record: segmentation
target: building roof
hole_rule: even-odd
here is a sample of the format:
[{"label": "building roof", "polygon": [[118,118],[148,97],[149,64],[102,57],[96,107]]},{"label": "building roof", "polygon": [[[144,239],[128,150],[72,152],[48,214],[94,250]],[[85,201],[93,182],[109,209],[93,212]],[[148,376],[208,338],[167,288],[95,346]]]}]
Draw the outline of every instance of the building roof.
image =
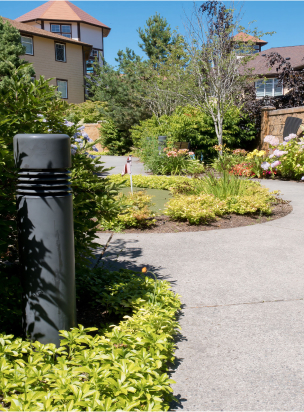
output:
[{"label": "building roof", "polygon": [[14,20],[0,16],[3,20],[5,22],[7,21],[21,32],[48,38],[60,40],[62,42],[66,42],[76,44],[83,46],[86,46],[92,48],[92,45],[70,38],[65,37],[51,32],[31,26],[27,24],[18,22]]},{"label": "building roof", "polygon": [[267,42],[257,37],[252,36],[243,32],[241,32],[237,34],[232,38],[236,41],[241,41],[246,42],[250,41],[255,43],[257,44],[266,45],[267,43]]},{"label": "building roof", "polygon": [[96,26],[104,28],[104,37],[107,37],[111,29],[107,26],[102,23],[98,20],[82,10],[78,7],[70,2],[65,0],[50,0],[42,5],[17,18],[16,21],[21,22],[27,22],[34,21],[38,19],[56,21],[67,21],[82,22]]},{"label": "building roof", "polygon": [[264,76],[277,74],[276,67],[269,68],[267,65],[267,60],[266,55],[269,55],[271,53],[276,53],[280,54],[283,58],[290,58],[289,62],[293,68],[298,69],[304,67],[304,45],[298,45],[300,46],[277,47],[271,48],[267,50],[261,52],[255,55],[254,59],[249,61],[246,66],[246,68],[253,68],[253,75],[264,75]]}]

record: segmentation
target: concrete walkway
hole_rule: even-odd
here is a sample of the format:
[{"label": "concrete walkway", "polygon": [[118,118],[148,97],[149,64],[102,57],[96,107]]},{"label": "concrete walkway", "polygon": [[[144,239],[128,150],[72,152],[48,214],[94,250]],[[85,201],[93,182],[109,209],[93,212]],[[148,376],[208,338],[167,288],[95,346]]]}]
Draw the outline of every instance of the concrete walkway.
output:
[{"label": "concrete walkway", "polygon": [[[101,156],[101,163],[102,161],[104,167],[109,168],[114,167],[112,168],[115,168],[110,171],[103,174],[105,176],[109,175],[110,174],[121,174],[121,173],[126,162],[128,156]],[[143,163],[140,162],[138,158],[134,157],[132,157],[132,173],[135,174],[140,174],[145,175],[147,174],[144,169]]]},{"label": "concrete walkway", "polygon": [[[180,319],[182,330],[177,344],[176,365],[172,372],[172,378],[177,382],[173,387],[175,396],[180,399],[180,404],[172,405],[172,410],[197,411],[274,411],[304,410],[304,225],[304,187],[303,183],[272,181],[263,181],[264,185],[273,190],[281,190],[283,199],[292,200],[293,212],[286,217],[270,222],[244,227],[203,232],[160,234],[114,234],[104,260],[113,267],[127,267],[137,269],[147,266],[160,277],[170,281],[174,290],[182,296],[183,307]],[[100,243],[105,244],[109,235],[100,233]]]}]

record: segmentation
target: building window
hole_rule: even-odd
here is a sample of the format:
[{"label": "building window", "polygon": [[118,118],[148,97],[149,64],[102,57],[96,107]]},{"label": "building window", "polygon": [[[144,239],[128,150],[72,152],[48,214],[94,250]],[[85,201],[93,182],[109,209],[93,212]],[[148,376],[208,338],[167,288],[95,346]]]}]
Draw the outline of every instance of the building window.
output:
[{"label": "building window", "polygon": [[256,96],[258,97],[273,96],[271,97],[279,96],[283,95],[283,86],[278,84],[278,79],[271,78],[273,79],[260,80],[256,81],[255,84],[256,92]]},{"label": "building window", "polygon": [[25,48],[25,54],[32,55],[33,55],[33,37],[21,36],[21,42],[22,44]]},{"label": "building window", "polygon": [[69,38],[71,38],[71,25],[65,24],[51,24],[51,32],[62,35],[63,36]]},{"label": "building window", "polygon": [[94,67],[93,63],[94,64],[96,60],[96,58],[98,62],[99,52],[97,49],[92,49],[91,52],[89,59],[86,63],[86,74],[93,74],[94,72]]},{"label": "building window", "polygon": [[55,60],[58,61],[62,62],[66,62],[66,51],[65,44],[57,43],[55,43]]},{"label": "building window", "polygon": [[58,80],[57,78],[57,88],[58,92],[61,92],[61,96],[63,99],[67,99],[68,97],[68,91],[67,80]]}]

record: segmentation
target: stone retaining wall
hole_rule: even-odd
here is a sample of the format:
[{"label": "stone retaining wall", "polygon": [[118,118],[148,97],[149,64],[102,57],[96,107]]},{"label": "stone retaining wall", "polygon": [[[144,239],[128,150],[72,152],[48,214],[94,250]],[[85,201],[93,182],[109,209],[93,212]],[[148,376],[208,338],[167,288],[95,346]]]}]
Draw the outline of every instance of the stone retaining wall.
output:
[{"label": "stone retaining wall", "polygon": [[303,135],[304,117],[304,106],[293,108],[274,110],[274,108],[269,106],[262,109],[261,129],[260,142],[260,148],[268,149],[268,145],[263,142],[265,135],[273,135],[279,138],[280,142],[283,142],[283,133],[285,122],[288,117],[296,117],[302,119],[302,124],[299,128],[297,133],[299,137]]}]

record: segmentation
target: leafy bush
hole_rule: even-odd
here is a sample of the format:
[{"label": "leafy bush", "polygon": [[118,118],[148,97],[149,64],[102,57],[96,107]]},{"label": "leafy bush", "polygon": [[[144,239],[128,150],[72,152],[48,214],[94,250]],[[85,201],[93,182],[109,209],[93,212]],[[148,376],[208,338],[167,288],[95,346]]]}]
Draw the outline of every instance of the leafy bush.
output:
[{"label": "leafy bush", "polygon": [[13,138],[16,133],[62,133],[71,136],[72,142],[78,149],[72,157],[71,182],[73,193],[73,203],[76,265],[81,265],[88,261],[94,247],[94,240],[98,225],[98,220],[101,215],[106,219],[110,219],[119,212],[119,207],[114,198],[117,193],[116,188],[105,179],[100,179],[97,174],[105,171],[98,158],[87,154],[87,150],[94,148],[94,144],[87,141],[82,148],[78,141],[81,136],[81,132],[76,126],[64,120],[64,115],[67,105],[63,100],[56,96],[56,87],[50,85],[49,81],[41,77],[33,82],[23,82],[23,66],[19,66],[12,75],[9,89],[3,97],[0,109],[0,120],[1,150],[5,156],[1,166],[0,194],[2,193],[0,210],[3,229],[1,233],[1,242],[0,246],[1,256],[7,253],[12,241],[16,241],[15,221],[16,217],[15,196],[16,172],[13,159]]},{"label": "leafy bush", "polygon": [[[20,266],[15,264],[7,265],[0,264],[0,277],[1,281],[0,296],[0,332],[5,331],[8,333],[13,333],[19,336],[22,334],[22,295],[23,291],[22,286],[22,280]],[[1,402],[0,407],[1,409]]]},{"label": "leafy bush", "polygon": [[195,154],[187,149],[173,150],[175,149],[165,148],[161,151],[159,151],[157,139],[149,139],[144,142],[142,149],[142,154],[141,156],[146,169],[157,175],[170,175],[193,174],[198,174],[204,172],[204,166],[198,162],[200,161],[191,158]]},{"label": "leafy bush", "polygon": [[[216,218],[216,216],[222,216],[228,213],[244,214],[249,213],[263,213],[267,215],[271,214],[271,205],[277,202],[276,191],[270,193],[267,188],[263,187],[257,182],[240,179],[230,175],[226,172],[224,176],[218,179],[209,175],[209,176],[201,178],[191,178],[175,176],[149,176],[133,175],[133,183],[135,187],[145,187],[170,190],[174,196],[166,205],[167,210],[164,213],[168,215],[172,219],[183,220],[187,220],[192,224],[205,223]],[[129,185],[128,179],[119,175],[111,175],[108,179],[119,184]]]},{"label": "leafy bush", "polygon": [[[213,194],[185,195],[179,195],[169,200],[165,213],[171,218],[175,220],[186,220],[191,224],[206,223],[213,220],[218,216],[222,216],[228,213],[243,214],[260,212],[267,215],[271,214],[271,204],[276,202],[275,192],[270,193],[267,188],[262,187],[256,182],[247,182],[246,188],[241,195],[231,195],[224,198],[225,200],[220,199],[224,197],[217,197]],[[221,189],[215,193],[222,194]]]},{"label": "leafy bush", "polygon": [[152,205],[151,196],[147,195],[144,191],[139,191],[132,194],[131,193],[127,196],[120,194],[116,197],[118,203],[119,203],[121,211],[115,218],[109,221],[102,218],[100,221],[100,226],[105,230],[113,230],[118,231],[122,230],[126,228],[135,227],[145,228],[150,226],[155,223],[155,214],[148,208]]},{"label": "leafy bush", "polygon": [[[139,125],[133,126],[132,131],[132,138],[134,146],[141,147],[148,137],[156,139],[160,135],[166,135],[169,148],[174,142],[183,141],[190,142],[191,149],[197,153],[202,152],[205,159],[211,159],[217,154],[213,147],[217,144],[217,140],[213,120],[197,108],[189,106],[180,107],[170,116],[163,115],[159,118],[153,117],[150,119],[142,121]],[[256,132],[254,125],[249,122],[244,127],[244,120],[239,109],[232,108],[227,115],[224,121],[223,129],[224,129],[223,135],[224,141],[228,147],[232,148],[241,146],[245,148],[249,141],[255,138]]]},{"label": "leafy bush", "polygon": [[104,119],[104,111],[106,107],[106,103],[97,101],[91,102],[93,101],[88,101],[78,104],[69,104],[68,108],[65,113],[66,119],[77,124],[78,123],[96,123],[99,121]]},{"label": "leafy bush", "polygon": [[61,345],[58,349],[54,344],[43,345],[38,342],[31,343],[20,338],[14,339],[12,335],[0,335],[0,409],[5,410],[33,410],[38,411],[53,410],[64,411],[68,410],[81,411],[86,410],[107,411],[126,410],[150,411],[169,410],[169,403],[173,398],[170,384],[175,383],[167,376],[168,362],[173,360],[174,343],[172,338],[178,326],[175,317],[180,305],[179,297],[169,289],[169,283],[141,276],[130,271],[110,272],[97,269],[78,274],[77,289],[82,299],[87,299],[99,308],[99,301],[106,305],[109,311],[124,315],[125,319],[111,329],[105,329],[94,335],[98,328],[85,328],[80,325],[70,331],[59,331],[62,338]]},{"label": "leafy bush", "polygon": [[205,223],[209,221],[214,220],[216,216],[221,216],[227,213],[228,211],[227,205],[225,201],[221,201],[212,195],[201,194],[200,196],[194,195],[178,195],[172,199],[170,199],[167,205],[167,209],[163,212],[174,220],[186,220],[191,224],[196,224]]},{"label": "leafy bush", "polygon": [[127,132],[118,129],[114,122],[110,118],[109,120],[104,121],[100,130],[101,142],[102,146],[108,148],[108,155],[123,155],[128,152],[131,146],[132,142]]}]

